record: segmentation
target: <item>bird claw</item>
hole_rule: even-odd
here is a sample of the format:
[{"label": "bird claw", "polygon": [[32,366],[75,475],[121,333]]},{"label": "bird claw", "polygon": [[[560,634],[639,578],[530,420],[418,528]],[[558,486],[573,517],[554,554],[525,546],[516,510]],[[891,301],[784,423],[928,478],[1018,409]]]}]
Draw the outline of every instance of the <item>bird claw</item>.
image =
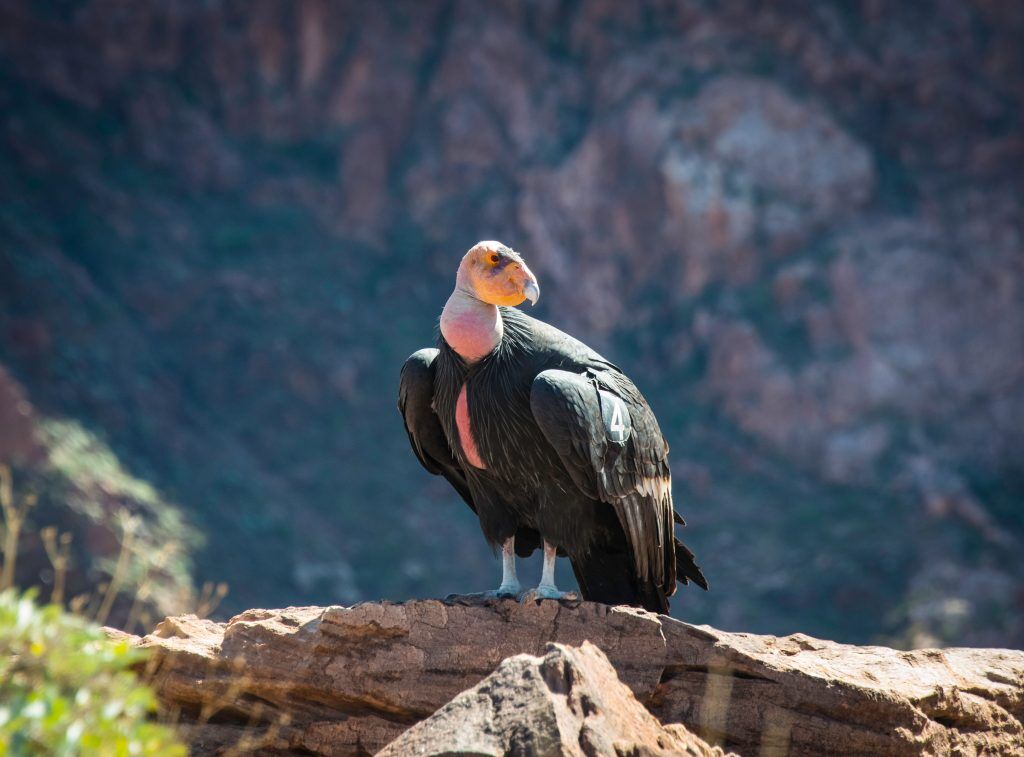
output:
[{"label": "bird claw", "polygon": [[531,601],[538,601],[546,599],[565,600],[579,600],[579,595],[575,592],[566,592],[558,590],[556,586],[549,586],[543,584],[522,594],[520,598],[520,603],[525,604]]},{"label": "bird claw", "polygon": [[503,599],[507,598],[518,599],[523,595],[524,591],[518,583],[509,585],[503,584],[495,590],[484,592],[484,594],[497,598]]}]

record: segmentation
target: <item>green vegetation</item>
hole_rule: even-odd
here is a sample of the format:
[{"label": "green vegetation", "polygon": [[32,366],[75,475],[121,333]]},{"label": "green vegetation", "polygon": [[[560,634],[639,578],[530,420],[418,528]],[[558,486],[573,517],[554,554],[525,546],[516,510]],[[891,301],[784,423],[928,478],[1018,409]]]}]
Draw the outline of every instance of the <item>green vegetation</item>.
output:
[{"label": "green vegetation", "polygon": [[184,755],[188,753],[171,728],[152,721],[157,706],[154,693],[140,682],[132,669],[143,661],[145,655],[124,641],[111,641],[96,626],[53,605],[38,608],[31,593],[20,595],[13,589],[0,593],[0,755],[12,754],[67,755]]},{"label": "green vegetation", "polygon": [[[0,755],[183,755],[187,753],[172,729],[154,722],[157,701],[153,692],[139,680],[135,670],[145,661],[145,653],[123,641],[110,640],[93,620],[63,611],[62,604],[72,536],[51,526],[38,533],[54,570],[51,605],[38,607],[34,588],[24,593],[14,587],[20,539],[32,535],[30,516],[39,501],[36,491],[15,491],[13,470],[0,463],[0,507],[3,517],[2,541],[3,567],[0,577]],[[43,484],[50,498],[55,487],[93,523],[103,525],[112,517],[102,503],[121,497],[140,505],[159,506],[160,499],[151,487],[127,474],[108,450],[74,424],[43,424],[41,434],[50,443],[48,468],[34,478],[33,490]],[[96,589],[92,602],[72,602],[72,607],[90,605],[90,616],[104,621],[122,591],[128,589],[135,594],[127,625],[131,625],[149,578],[138,578],[166,569],[168,561],[153,555],[144,519],[121,508],[114,517],[121,523],[120,553],[107,569],[111,580]]]}]

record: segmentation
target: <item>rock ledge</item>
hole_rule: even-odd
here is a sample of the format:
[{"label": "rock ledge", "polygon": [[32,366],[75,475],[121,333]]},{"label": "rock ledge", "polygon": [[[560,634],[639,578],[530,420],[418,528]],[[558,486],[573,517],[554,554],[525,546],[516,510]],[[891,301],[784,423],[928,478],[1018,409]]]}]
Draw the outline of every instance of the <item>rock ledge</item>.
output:
[{"label": "rock ledge", "polygon": [[195,754],[209,754],[238,743],[270,751],[304,751],[330,755],[374,753],[481,681],[513,655],[547,655],[549,642],[576,647],[589,641],[605,654],[626,687],[664,725],[681,724],[710,743],[744,754],[912,755],[949,752],[1024,755],[1024,652],[992,649],[898,650],[881,647],[854,647],[797,635],[778,637],[723,632],[634,609],[583,602],[544,602],[522,605],[510,600],[462,601],[458,599],[247,611],[222,624],[189,616],[166,618],[153,633],[133,642],[154,652],[149,671],[162,702],[184,722]]}]

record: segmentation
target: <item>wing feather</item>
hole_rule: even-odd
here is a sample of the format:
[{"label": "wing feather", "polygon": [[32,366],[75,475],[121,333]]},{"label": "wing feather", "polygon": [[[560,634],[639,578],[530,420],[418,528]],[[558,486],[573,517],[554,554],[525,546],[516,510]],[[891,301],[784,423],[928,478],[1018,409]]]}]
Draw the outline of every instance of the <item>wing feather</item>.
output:
[{"label": "wing feather", "polygon": [[452,452],[442,427],[432,407],[434,380],[434,362],[439,352],[436,348],[425,348],[415,353],[404,363],[400,377],[398,407],[414,453],[424,468],[432,474],[444,476],[475,513],[476,508],[464,473]]},{"label": "wing feather", "polygon": [[[435,368],[439,350],[435,348],[425,348],[414,353],[404,364],[400,375],[398,406],[413,450],[417,458],[426,470],[433,474],[443,476],[476,514],[477,507],[465,473],[454,454],[433,406]],[[516,533],[516,552],[521,556],[528,556],[540,546],[540,536],[535,530],[520,526]]]},{"label": "wing feather", "polygon": [[[652,411],[632,382],[618,371],[576,373],[560,370],[547,370],[537,375],[531,391],[531,408],[535,419],[577,485],[586,495],[612,505],[626,535],[640,580],[660,586],[667,596],[675,592],[677,554],[682,545],[676,542],[673,525],[678,518],[673,509],[667,445]],[[631,424],[631,432],[623,444],[613,440],[607,431],[602,410],[600,389],[623,401]],[[692,578],[706,588],[706,582],[691,558],[680,579]]]}]

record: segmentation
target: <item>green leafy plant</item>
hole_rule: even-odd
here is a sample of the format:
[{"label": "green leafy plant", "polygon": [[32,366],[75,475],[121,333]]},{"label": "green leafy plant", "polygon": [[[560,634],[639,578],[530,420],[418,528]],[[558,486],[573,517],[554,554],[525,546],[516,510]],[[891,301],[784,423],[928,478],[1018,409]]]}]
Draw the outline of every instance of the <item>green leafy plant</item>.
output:
[{"label": "green leafy plant", "polygon": [[139,681],[133,669],[145,660],[145,653],[130,646],[128,642],[109,639],[97,626],[54,605],[38,607],[31,592],[21,594],[11,589],[0,593],[0,755],[184,755],[188,754],[172,729],[153,720],[157,702],[152,691]]}]

